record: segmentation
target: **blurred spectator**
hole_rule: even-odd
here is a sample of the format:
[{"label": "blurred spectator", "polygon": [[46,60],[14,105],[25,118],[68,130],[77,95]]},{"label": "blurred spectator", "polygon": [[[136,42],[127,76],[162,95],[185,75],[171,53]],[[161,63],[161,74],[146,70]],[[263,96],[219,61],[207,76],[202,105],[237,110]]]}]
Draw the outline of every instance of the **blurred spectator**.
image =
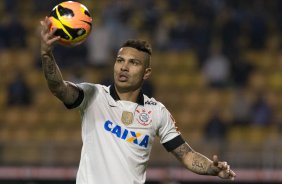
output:
[{"label": "blurred spectator", "polygon": [[235,87],[242,88],[240,87],[245,87],[250,75],[254,69],[254,66],[247,61],[243,59],[241,55],[240,55],[235,58],[232,58],[233,62],[232,63],[232,80],[234,83]]},{"label": "blurred spectator", "polygon": [[251,109],[251,103],[246,94],[244,90],[244,88],[237,88],[235,92],[235,95],[233,100],[231,110],[232,108],[233,120],[233,125],[235,126],[239,125],[240,126],[244,126],[249,125],[250,121]]},{"label": "blurred spectator", "polygon": [[172,26],[169,31],[170,42],[169,43],[169,49],[178,50],[184,50],[188,49],[192,47],[192,33],[193,29],[187,20],[189,18],[186,16],[190,15],[187,13],[183,13],[175,18],[175,22]]},{"label": "blurred spectator", "polygon": [[18,10],[19,6],[18,8],[19,4],[19,0],[4,0],[4,10],[7,14],[8,12],[11,13],[16,14]]},{"label": "blurred spectator", "polygon": [[76,64],[71,68],[70,76],[68,77],[68,81],[70,81],[74,83],[79,83],[86,82],[87,80],[84,75],[85,73],[83,64],[78,64],[80,63]]},{"label": "blurred spectator", "polygon": [[194,29],[193,43],[199,64],[199,65],[201,68],[203,64],[205,59],[208,57],[209,47],[211,43],[212,35],[212,27],[211,22],[208,22],[208,20],[203,19],[201,20],[197,20],[197,21],[194,26],[195,26]]},{"label": "blurred spectator", "polygon": [[194,8],[190,10],[194,12],[194,19],[195,19],[192,25],[193,29],[193,35],[191,38],[193,41],[193,46],[197,55],[199,62],[201,68],[204,61],[208,56],[209,49],[212,39],[214,32],[213,27],[214,27],[213,23],[215,19],[215,14],[218,10],[214,10],[213,3],[215,2],[205,1],[193,1],[195,8]]},{"label": "blurred spectator", "polygon": [[234,9],[234,7],[230,7],[226,6],[220,13],[217,18],[221,21],[218,27],[218,30],[221,38],[223,51],[222,49],[223,54],[230,58],[237,54],[239,47],[238,49],[240,30],[240,21],[236,15],[236,13]]},{"label": "blurred spectator", "polygon": [[89,36],[86,42],[88,51],[88,62],[91,66],[98,67],[103,67],[108,66],[111,62],[112,64],[113,49],[114,45],[112,39],[113,41],[113,35],[108,27],[106,27],[103,20],[96,19],[92,32]]},{"label": "blurred spectator", "polygon": [[[22,48],[26,47],[27,43],[26,42],[26,33],[27,35],[26,29],[23,25],[19,20],[18,18],[14,17],[13,18],[7,28],[7,34],[5,34],[8,38],[8,47],[11,48]],[[16,35],[18,36],[15,36]]]},{"label": "blurred spectator", "polygon": [[56,45],[56,47],[58,48],[54,49],[54,54],[56,58],[56,61],[61,68],[64,69],[70,68],[78,64],[82,64],[86,66],[87,64],[87,58],[88,52],[86,44],[86,42],[74,47],[70,47],[62,45]]},{"label": "blurred spectator", "polygon": [[264,12],[264,5],[262,1],[256,1],[254,4],[254,9],[253,14],[250,19],[250,31],[249,35],[250,39],[250,47],[254,49],[260,49],[264,48],[267,36],[267,27],[266,16]]},{"label": "blurred spectator", "polygon": [[131,18],[133,18],[134,8],[134,6],[133,1],[108,1],[106,5],[102,15],[104,23],[105,23],[105,27],[110,30],[112,37],[111,41],[113,45],[113,50],[117,50],[124,41],[125,40],[135,38],[136,34],[137,35],[136,31],[132,25],[130,25]]},{"label": "blurred spectator", "polygon": [[266,126],[270,125],[273,119],[272,118],[273,113],[272,109],[265,96],[261,91],[256,97],[256,98],[251,108],[251,121],[252,125],[262,126]]},{"label": "blurred spectator", "polygon": [[5,48],[11,48],[9,49],[16,48],[22,48],[26,47],[27,43],[26,42],[26,36],[27,32],[25,27],[23,25],[19,20],[19,18],[15,15],[7,15],[6,17],[2,19],[0,27],[1,39],[0,47]]},{"label": "blurred spectator", "polygon": [[205,138],[210,141],[221,142],[225,140],[227,134],[228,126],[228,122],[225,122],[225,121],[221,116],[218,110],[215,110],[211,117],[206,124],[206,125],[204,129],[205,134]]},{"label": "blurred spectator", "polygon": [[18,73],[13,81],[10,82],[7,87],[8,93],[7,92],[8,96],[7,105],[10,106],[16,105],[23,106],[30,105],[32,101],[32,97],[31,90],[27,84],[22,73]]},{"label": "blurred spectator", "polygon": [[165,16],[161,18],[156,29],[155,34],[153,38],[153,40],[155,44],[155,49],[162,51],[163,51],[167,50],[169,42],[170,41],[169,38],[170,23],[171,22],[166,20],[168,20],[168,16],[164,15]]},{"label": "blurred spectator", "polygon": [[[5,49],[7,47],[7,43],[8,41],[6,37],[4,36],[0,36],[0,49]],[[3,20],[1,20],[0,25],[0,35],[5,35],[6,33],[5,21]]]},{"label": "blurred spectator", "polygon": [[142,29],[145,30],[150,30],[152,33],[153,34],[155,33],[157,26],[160,20],[160,13],[156,5],[155,1],[142,1],[144,5],[144,11],[142,12],[143,24]]},{"label": "blurred spectator", "polygon": [[216,88],[223,88],[228,86],[230,82],[231,68],[230,62],[228,58],[221,53],[221,49],[218,47],[212,47],[211,53],[204,63],[203,66],[202,70],[210,86]]}]

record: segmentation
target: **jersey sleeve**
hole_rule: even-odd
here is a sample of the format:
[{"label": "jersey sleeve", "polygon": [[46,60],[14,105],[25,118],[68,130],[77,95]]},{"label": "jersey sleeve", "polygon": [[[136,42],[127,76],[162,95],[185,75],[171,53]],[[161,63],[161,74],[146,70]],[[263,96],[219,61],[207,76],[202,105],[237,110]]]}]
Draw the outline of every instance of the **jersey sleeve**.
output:
[{"label": "jersey sleeve", "polygon": [[160,121],[160,126],[158,130],[158,136],[159,134],[161,144],[165,147],[167,151],[171,151],[178,147],[179,146],[184,143],[184,141],[181,136],[180,132],[178,131],[176,126],[175,123],[176,123],[174,119],[168,110],[163,106],[161,110],[161,116],[162,114]]},{"label": "jersey sleeve", "polygon": [[77,84],[73,84],[78,87],[79,91],[79,95],[78,97],[73,104],[65,104],[65,106],[69,109],[78,108],[83,109],[87,108],[89,101],[94,97],[98,90],[96,85],[95,84],[85,83],[81,83]]}]

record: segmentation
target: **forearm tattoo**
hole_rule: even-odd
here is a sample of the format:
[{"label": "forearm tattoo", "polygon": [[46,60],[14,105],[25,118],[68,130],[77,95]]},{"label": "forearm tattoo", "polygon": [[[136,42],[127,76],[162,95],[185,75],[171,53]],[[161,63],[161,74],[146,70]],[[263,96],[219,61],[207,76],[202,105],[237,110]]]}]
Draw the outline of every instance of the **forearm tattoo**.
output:
[{"label": "forearm tattoo", "polygon": [[66,92],[68,92],[61,86],[65,85],[63,84],[64,82],[61,73],[58,67],[52,54],[53,53],[47,53],[42,55],[42,65],[45,77],[47,81],[49,89],[50,89],[53,94],[63,101],[66,101],[65,97],[67,96]]},{"label": "forearm tattoo", "polygon": [[78,91],[76,87],[64,81],[61,73],[59,68],[56,63],[52,53],[45,53],[47,54],[42,54],[42,65],[45,77],[47,81],[50,91],[57,97],[65,103],[66,103],[70,104],[74,102],[77,97],[79,92]]},{"label": "forearm tattoo", "polygon": [[42,57],[42,65],[44,72],[45,77],[48,82],[51,86],[55,86],[61,83],[62,81],[62,77],[57,65],[54,58],[52,54],[44,54]]},{"label": "forearm tattoo", "polygon": [[193,151],[190,146],[186,143],[183,144],[171,152],[177,157],[177,159],[181,160],[184,159],[185,155],[188,154],[188,153]]},{"label": "forearm tattoo", "polygon": [[212,168],[212,161],[208,159],[208,158],[203,155],[199,153],[195,152],[192,157],[192,159],[191,170],[195,172],[196,173],[204,175],[215,175],[217,174],[215,169]]},{"label": "forearm tattoo", "polygon": [[199,174],[207,174],[207,169],[209,164],[208,163],[205,157],[203,157],[197,153],[194,153],[192,160],[191,168],[192,170],[193,171]]},{"label": "forearm tattoo", "polygon": [[205,175],[214,175],[216,174],[214,170],[214,169],[211,168],[212,162],[208,158],[203,155],[199,153],[194,151],[186,142],[185,144],[183,144],[171,152],[176,156],[176,158],[179,160],[185,165],[185,167],[194,172],[198,174]]}]

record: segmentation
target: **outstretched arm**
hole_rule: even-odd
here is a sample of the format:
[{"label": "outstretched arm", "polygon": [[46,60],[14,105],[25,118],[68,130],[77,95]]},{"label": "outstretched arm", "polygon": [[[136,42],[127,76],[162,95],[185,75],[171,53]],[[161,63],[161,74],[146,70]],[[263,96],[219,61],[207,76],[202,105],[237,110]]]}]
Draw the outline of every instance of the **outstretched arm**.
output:
[{"label": "outstretched arm", "polygon": [[179,160],[183,163],[185,167],[195,173],[203,175],[208,175],[217,176],[224,179],[229,179],[234,180],[236,176],[236,175],[231,169],[230,171],[230,166],[225,162],[219,162],[217,157],[215,154],[212,161],[203,155],[199,153],[194,151],[187,143],[185,143],[180,146],[171,152],[177,157],[178,161]]},{"label": "outstretched arm", "polygon": [[75,101],[78,97],[79,93],[79,89],[74,85],[73,84],[63,80],[63,79],[62,75],[53,55],[52,50],[54,44],[58,41],[60,37],[54,36],[54,34],[56,30],[55,29],[51,32],[49,31],[50,29],[51,23],[46,16],[45,20],[41,21],[41,54],[43,71],[48,84],[48,86],[51,92],[62,101],[67,104],[71,104],[75,102]]}]

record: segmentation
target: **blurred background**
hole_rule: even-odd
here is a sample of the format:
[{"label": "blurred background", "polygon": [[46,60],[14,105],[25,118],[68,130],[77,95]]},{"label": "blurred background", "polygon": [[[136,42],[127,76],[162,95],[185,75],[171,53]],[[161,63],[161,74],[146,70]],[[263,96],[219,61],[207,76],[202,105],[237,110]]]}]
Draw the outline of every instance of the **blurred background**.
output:
[{"label": "blurred background", "polygon": [[[93,31],[84,44],[71,48],[56,45],[54,52],[57,62],[61,69],[65,80],[76,82],[84,81],[109,85],[112,81],[112,67],[118,48],[126,39],[137,38],[149,41],[153,47],[152,63],[153,67],[153,77],[143,85],[146,95],[152,96],[163,103],[173,115],[180,130],[188,143],[197,151],[211,158],[213,154],[218,154],[220,159],[228,161],[237,174],[237,183],[282,182],[282,147],[281,142],[282,120],[282,1],[276,0],[134,0],[110,0],[96,1],[85,0],[81,2],[89,8],[94,20]],[[39,23],[60,0],[45,1],[35,0],[0,0],[0,7],[0,184],[22,183],[27,184],[56,183],[74,183],[76,171],[80,159],[81,141],[80,117],[78,111],[66,109],[63,104],[50,93],[42,73],[40,54]],[[173,156],[165,151],[157,139],[153,148],[147,173],[148,183],[173,184],[200,182],[211,182],[218,183],[223,181],[213,177],[199,176],[185,170]]]}]

